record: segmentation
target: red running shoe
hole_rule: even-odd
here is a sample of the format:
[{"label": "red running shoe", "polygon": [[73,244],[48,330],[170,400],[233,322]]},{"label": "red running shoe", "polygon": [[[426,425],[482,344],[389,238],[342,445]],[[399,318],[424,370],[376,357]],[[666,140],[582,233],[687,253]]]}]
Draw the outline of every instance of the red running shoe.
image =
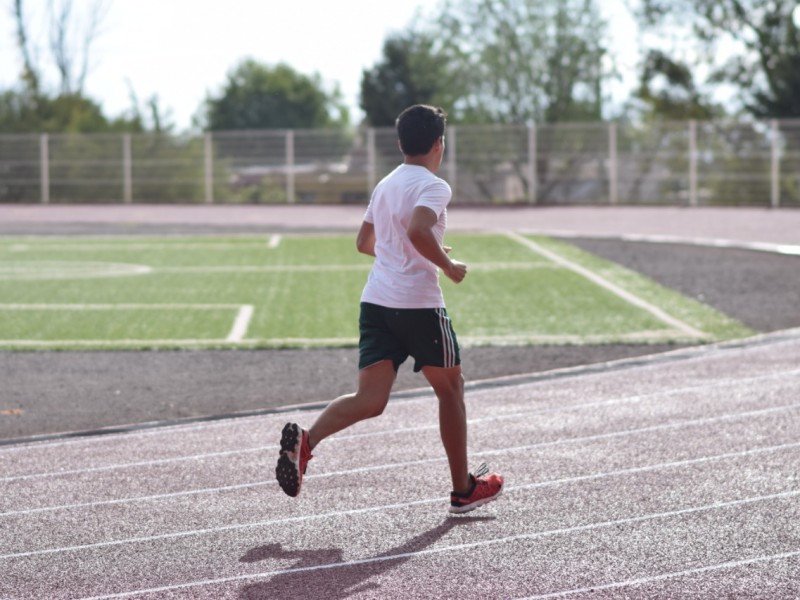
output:
[{"label": "red running shoe", "polygon": [[280,486],[286,494],[295,498],[300,492],[302,481],[308,462],[312,457],[309,446],[309,437],[307,432],[294,423],[287,423],[282,430],[280,457],[276,467],[276,477]]},{"label": "red running shoe", "polygon": [[464,513],[475,509],[499,497],[503,491],[504,480],[502,476],[496,473],[488,474],[489,468],[484,462],[479,468],[475,475],[470,474],[470,478],[472,482],[470,490],[465,493],[451,492],[451,505],[448,512],[455,513]]}]

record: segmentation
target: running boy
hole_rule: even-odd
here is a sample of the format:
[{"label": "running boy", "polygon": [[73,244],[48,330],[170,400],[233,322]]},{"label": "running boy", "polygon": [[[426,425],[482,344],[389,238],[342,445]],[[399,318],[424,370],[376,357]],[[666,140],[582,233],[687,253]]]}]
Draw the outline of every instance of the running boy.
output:
[{"label": "running boy", "polygon": [[469,473],[467,465],[467,430],[464,390],[457,339],[447,314],[439,281],[438,269],[457,284],[466,277],[467,265],[448,257],[449,248],[442,246],[446,225],[446,208],[451,198],[450,186],[434,174],[440,169],[445,148],[446,113],[440,108],[417,104],[404,110],[395,122],[403,162],[376,186],[357,236],[357,251],[376,257],[361,298],[360,312],[359,373],[357,392],[337,398],[321,413],[310,429],[304,430],[294,423],[287,423],[282,432],[280,456],[276,469],[276,478],[288,496],[298,496],[311,452],[323,439],[361,420],[380,415],[386,406],[399,367],[409,355],[414,358],[414,371],[423,373],[438,398],[440,434],[448,461],[452,480],[450,513],[467,512],[497,498],[502,493],[503,477],[497,474],[486,475],[484,468],[474,475]]}]

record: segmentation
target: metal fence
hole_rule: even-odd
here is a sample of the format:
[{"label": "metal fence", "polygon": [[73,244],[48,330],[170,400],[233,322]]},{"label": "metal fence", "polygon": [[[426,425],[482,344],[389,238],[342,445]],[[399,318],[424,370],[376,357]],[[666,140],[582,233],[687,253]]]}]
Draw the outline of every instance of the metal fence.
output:
[{"label": "metal fence", "polygon": [[[448,126],[446,160],[440,173],[453,187],[455,202],[465,204],[624,204],[800,206],[800,121],[736,122],[694,121],[635,124],[621,123],[575,123],[521,126]],[[374,184],[401,161],[393,128],[356,128],[339,130],[281,130],[217,132],[191,136],[140,134],[66,134],[0,135],[0,203],[366,203]]]}]

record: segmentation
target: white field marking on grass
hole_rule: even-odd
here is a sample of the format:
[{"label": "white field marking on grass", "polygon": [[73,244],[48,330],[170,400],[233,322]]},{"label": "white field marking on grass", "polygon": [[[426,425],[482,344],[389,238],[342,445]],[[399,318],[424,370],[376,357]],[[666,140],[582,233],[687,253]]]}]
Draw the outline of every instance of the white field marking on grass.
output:
[{"label": "white field marking on grass", "polygon": [[[791,405],[693,420],[573,438],[565,438],[521,446],[475,452],[473,456],[486,456],[501,455],[516,452],[528,452],[544,448],[604,440],[699,426],[745,418],[756,417],[798,408],[800,404]],[[64,510],[112,505],[129,504],[205,494],[209,494],[276,485],[276,480],[270,480],[225,486],[119,499],[17,510],[0,513],[0,518]],[[306,479],[322,479],[339,476],[346,476],[384,470],[407,468],[446,461],[444,457],[434,458],[371,466],[306,476]],[[534,488],[553,484],[552,482],[541,482],[517,488]],[[581,481],[594,475],[570,477],[570,481]],[[800,446],[800,442],[781,446],[785,449]],[[160,464],[175,461],[171,459],[163,459]],[[96,470],[110,470],[104,467]],[[25,479],[26,475],[15,479]],[[566,480],[556,480],[562,482]]]},{"label": "white field marking on grass", "polygon": [[[262,238],[239,242],[200,241],[194,242],[183,241],[167,242],[117,241],[63,243],[34,243],[14,244],[9,247],[10,251],[15,253],[49,251],[76,251],[80,252],[102,250],[140,251],[174,249],[195,249],[226,250],[244,248],[264,249],[265,245],[263,237]],[[267,248],[271,242],[271,237],[267,242]]]},{"label": "white field marking on grass", "polygon": [[[122,348],[153,347],[198,346],[202,347],[211,346],[235,346],[242,347],[263,345],[273,347],[280,347],[288,345],[307,347],[350,346],[357,346],[358,338],[289,338],[271,339],[249,338],[234,342],[221,338],[183,339],[174,338],[170,339],[129,339],[107,340],[24,340],[0,339],[0,347],[101,347]],[[240,308],[239,304],[228,308]]]},{"label": "white field marking on grass", "polygon": [[590,270],[579,265],[565,258],[514,232],[507,232],[506,235],[511,239],[527,247],[537,253],[588,279],[594,283],[636,307],[644,310],[663,322],[693,338],[700,339],[708,338],[707,334],[668,314],[660,308],[627,291]]},{"label": "white field marking on grass", "polygon": [[[153,272],[177,274],[188,273],[249,273],[296,272],[300,273],[313,272],[348,272],[369,271],[373,265],[369,263],[360,263],[358,264],[299,264],[289,265],[285,264],[277,265],[224,265],[208,266],[152,267]],[[557,264],[547,263],[538,264],[527,262],[482,262],[480,263],[470,263],[470,270],[476,271],[521,270],[539,270],[559,268]]]},{"label": "white field marking on grass", "polygon": [[[303,522],[398,509],[404,509],[412,506],[444,502],[443,497],[438,497],[405,502],[336,511],[229,525],[146,536],[137,537],[56,548],[50,548],[0,555],[0,560],[76,551],[185,537],[193,537],[267,526],[292,522]],[[796,449],[800,446],[800,442],[775,446],[763,447],[742,451],[635,467],[520,485],[503,487],[504,494],[540,488],[553,487],[603,479],[677,468],[726,460]],[[765,496],[766,498],[800,495],[800,490]]]},{"label": "white field marking on grass", "polygon": [[254,309],[253,305],[244,305],[240,306],[233,326],[225,342],[241,342],[246,335],[251,320],[253,315]]},{"label": "white field marking on grass", "polygon": [[20,281],[35,280],[90,279],[144,275],[152,273],[152,268],[145,265],[122,263],[75,261],[29,261],[24,263],[23,262],[0,264],[0,281]]},{"label": "white field marking on grass", "polygon": [[[800,490],[743,498],[735,500],[657,513],[650,513],[638,516],[536,532],[519,534],[505,537],[425,549],[421,550],[339,562],[299,567],[199,581],[84,598],[80,600],[96,600],[127,597],[153,593],[240,581],[269,578],[282,575],[350,567],[437,554],[461,551],[496,545],[505,545],[511,542],[523,541],[588,532],[657,520],[663,520],[706,512],[736,508],[762,502],[787,499],[800,495]],[[776,556],[795,556],[799,552],[784,553]]]},{"label": "white field marking on grass", "polygon": [[[0,339],[0,347],[57,347],[72,346],[125,347],[152,346],[203,346],[227,344],[272,347],[299,346],[307,348],[323,348],[333,346],[357,346],[358,337],[318,338],[289,337],[285,338],[252,338],[239,340],[211,338],[191,339],[129,339],[107,340],[70,340]],[[638,332],[623,334],[595,335],[590,336],[554,335],[466,336],[459,336],[459,340],[465,348],[490,344],[496,345],[541,344],[571,344],[592,343],[596,344],[629,342],[633,343],[696,340],[674,331]]]},{"label": "white field marking on grass", "polygon": [[208,339],[192,340],[177,340],[173,339],[163,340],[0,340],[0,346],[33,346],[74,345],[78,346],[97,345],[115,346],[151,344],[155,345],[176,344],[187,345],[191,344],[226,343],[237,343],[242,342],[250,323],[254,309],[253,305],[223,304],[177,304],[173,303],[157,304],[128,303],[110,304],[96,303],[82,304],[0,304],[0,310],[27,311],[104,311],[127,310],[227,310],[234,309],[238,311],[232,329],[225,340]]},{"label": "white field marking on grass", "polygon": [[239,345],[250,343],[245,341],[232,343],[222,338],[188,339],[133,339],[111,340],[0,340],[0,348],[14,348],[23,347],[35,348],[86,347],[93,348],[97,347],[118,348],[165,347],[188,347],[195,346],[204,347],[208,346]]},{"label": "white field marking on grass", "polygon": [[31,303],[27,304],[17,303],[0,304],[0,310],[15,310],[19,311],[32,310],[40,311],[42,310],[91,311],[136,310],[191,310],[240,309],[243,305],[237,304],[202,304],[176,303],[155,304],[133,303],[83,303],[64,304],[50,303]]}]

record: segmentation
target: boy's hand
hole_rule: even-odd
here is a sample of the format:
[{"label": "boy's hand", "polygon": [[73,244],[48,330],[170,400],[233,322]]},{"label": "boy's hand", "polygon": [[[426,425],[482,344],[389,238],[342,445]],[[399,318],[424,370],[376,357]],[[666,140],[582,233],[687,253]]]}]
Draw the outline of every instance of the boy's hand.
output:
[{"label": "boy's hand", "polygon": [[461,262],[457,261],[451,261],[450,268],[444,271],[445,275],[455,283],[459,283],[465,278],[467,271],[467,265]]}]

